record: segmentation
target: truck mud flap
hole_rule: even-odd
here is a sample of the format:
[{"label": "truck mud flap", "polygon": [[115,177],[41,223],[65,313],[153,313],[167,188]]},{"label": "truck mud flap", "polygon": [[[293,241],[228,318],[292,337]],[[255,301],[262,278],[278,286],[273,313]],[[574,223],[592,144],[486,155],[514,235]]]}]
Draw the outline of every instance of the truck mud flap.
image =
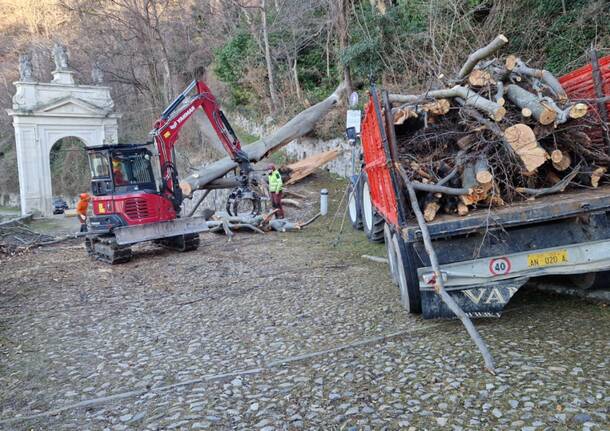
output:
[{"label": "truck mud flap", "polygon": [[170,221],[150,224],[128,226],[117,228],[113,230],[117,244],[124,245],[181,235],[208,231],[207,222],[204,217],[188,217]]},{"label": "truck mud flap", "polygon": [[[448,292],[469,317],[475,318],[482,317],[500,317],[505,306],[513,295],[530,279],[528,278],[518,278],[488,283],[485,285],[467,286],[456,288],[447,288]],[[432,288],[420,288],[423,317],[426,319],[443,318],[454,318],[456,317]]]}]

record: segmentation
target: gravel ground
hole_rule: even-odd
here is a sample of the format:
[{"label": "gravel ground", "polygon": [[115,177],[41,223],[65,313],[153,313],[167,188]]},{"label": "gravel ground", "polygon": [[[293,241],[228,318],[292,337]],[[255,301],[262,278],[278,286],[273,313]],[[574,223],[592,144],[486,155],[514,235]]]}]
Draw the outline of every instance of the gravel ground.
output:
[{"label": "gravel ground", "polygon": [[[523,289],[514,297],[502,319],[476,322],[498,365],[497,377],[482,371],[482,361],[460,324],[454,321],[426,321],[403,312],[385,265],[361,259],[360,254],[384,254],[383,246],[367,244],[361,233],[346,229],[337,247],[330,245],[337,233],[329,234],[323,219],[301,232],[288,234],[239,234],[229,243],[224,236],[205,235],[199,251],[181,254],[147,245],[137,247],[134,261],[114,268],[89,260],[79,242],[65,243],[1,261],[0,316],[0,429],[82,430],[171,429],[344,429],[348,430],[387,429],[506,429],[541,430],[610,429],[609,356],[610,315],[606,306]],[[331,185],[336,207],[341,185],[317,178],[301,189]]]}]

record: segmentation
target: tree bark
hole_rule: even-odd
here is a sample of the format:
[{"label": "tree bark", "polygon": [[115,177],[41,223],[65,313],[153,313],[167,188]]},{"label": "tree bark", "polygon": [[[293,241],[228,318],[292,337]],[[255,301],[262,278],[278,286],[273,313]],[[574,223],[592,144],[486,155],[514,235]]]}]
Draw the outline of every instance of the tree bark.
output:
[{"label": "tree bark", "polygon": [[502,34],[497,36],[494,40],[487,45],[470,54],[466,62],[459,71],[457,75],[458,79],[464,79],[474,68],[479,61],[489,56],[495,52],[507,43],[508,43],[508,39]]},{"label": "tree bark", "polygon": [[[337,104],[344,93],[345,88],[342,82],[329,97],[315,105],[301,112],[269,136],[259,140],[252,144],[243,147],[250,160],[255,162],[260,160],[295,139],[310,133],[318,122]],[[204,189],[206,185],[223,176],[232,170],[237,168],[237,163],[226,157],[208,165],[199,168],[197,172],[181,181],[180,186],[185,196],[190,196],[194,190]]]},{"label": "tree bark", "polygon": [[[550,107],[540,102],[535,95],[514,84],[509,84],[506,88],[506,96],[516,105],[522,109],[522,114],[529,114],[531,111],[531,115],[543,125],[547,125],[553,123],[557,116],[556,111]],[[523,111],[523,110],[527,109],[527,111]]]},{"label": "tree bark", "polygon": [[487,113],[490,118],[497,122],[502,120],[506,113],[506,109],[498,104],[480,95],[474,91],[466,87],[457,85],[452,88],[448,89],[433,90],[420,95],[403,95],[393,94],[389,95],[390,102],[399,103],[420,103],[430,98],[437,99],[459,98],[463,99],[466,105],[474,107]]},{"label": "tree bark", "polygon": [[520,59],[514,56],[509,56],[506,60],[506,68],[515,73],[540,79],[543,83],[547,85],[559,100],[560,103],[564,103],[568,101],[568,97],[567,94],[556,77],[546,70],[530,68]]}]

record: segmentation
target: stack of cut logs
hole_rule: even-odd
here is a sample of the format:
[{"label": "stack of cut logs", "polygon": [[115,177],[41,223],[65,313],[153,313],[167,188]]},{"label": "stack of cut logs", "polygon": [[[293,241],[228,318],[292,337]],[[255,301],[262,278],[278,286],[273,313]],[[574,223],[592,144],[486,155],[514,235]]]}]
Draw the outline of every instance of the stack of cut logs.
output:
[{"label": "stack of cut logs", "polygon": [[516,201],[564,191],[568,187],[598,187],[605,176],[610,159],[606,147],[592,142],[586,133],[590,128],[599,127],[600,119],[584,101],[570,100],[558,80],[548,71],[530,67],[515,54],[500,58],[495,54],[509,41],[501,34],[488,45],[471,54],[453,79],[439,79],[449,88],[429,90],[419,95],[391,94],[392,111],[400,157],[399,172],[413,182],[428,222],[441,213],[465,215],[475,208],[506,205]]}]

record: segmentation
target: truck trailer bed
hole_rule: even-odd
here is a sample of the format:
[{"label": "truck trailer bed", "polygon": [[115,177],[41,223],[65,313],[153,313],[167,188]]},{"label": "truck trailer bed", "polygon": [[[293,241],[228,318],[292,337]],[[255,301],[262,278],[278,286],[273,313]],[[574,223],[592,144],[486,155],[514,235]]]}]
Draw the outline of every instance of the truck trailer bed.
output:
[{"label": "truck trailer bed", "polygon": [[[576,189],[553,195],[545,196],[530,200],[515,203],[499,208],[482,208],[472,211],[466,216],[439,214],[436,219],[427,225],[432,238],[439,238],[469,234],[485,229],[491,229],[501,227],[505,228],[573,217],[590,212],[610,210],[610,185],[605,185],[595,189]],[[416,220],[412,218],[403,228],[403,237],[408,241],[421,241],[421,232]]]}]

